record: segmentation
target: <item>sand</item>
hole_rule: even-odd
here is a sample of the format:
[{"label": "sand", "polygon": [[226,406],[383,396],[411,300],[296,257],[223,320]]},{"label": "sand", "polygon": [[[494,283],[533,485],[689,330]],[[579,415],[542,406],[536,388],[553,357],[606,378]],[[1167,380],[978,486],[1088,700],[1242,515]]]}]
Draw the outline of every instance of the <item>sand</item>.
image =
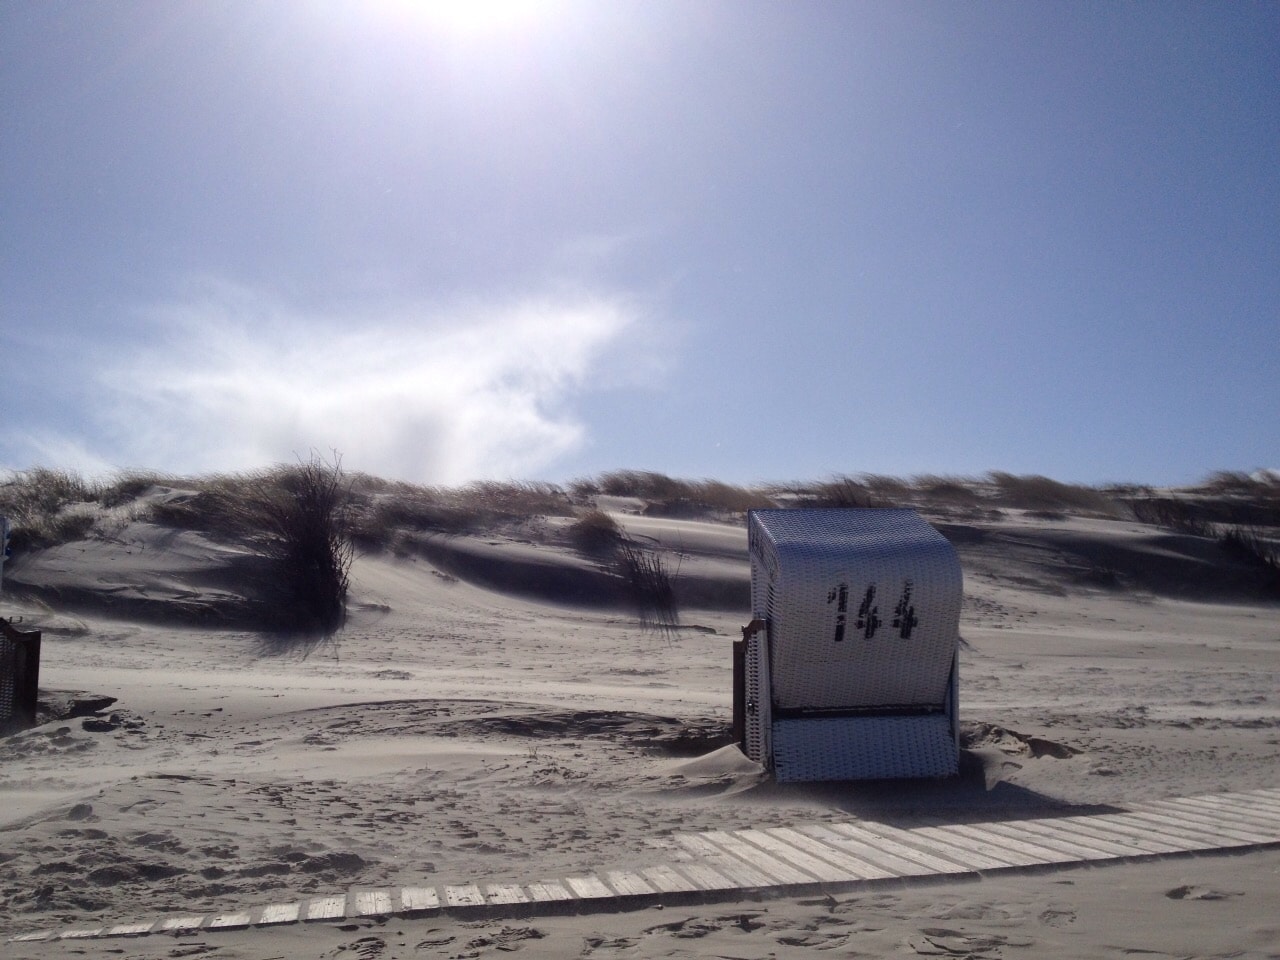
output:
[{"label": "sand", "polygon": [[[664,636],[643,630],[629,610],[578,602],[562,588],[588,563],[552,538],[498,534],[437,539],[428,549],[361,555],[354,565],[349,625],[332,643],[307,648],[214,620],[227,546],[130,520],[115,535],[39,552],[8,568],[2,612],[44,632],[41,683],[51,704],[97,695],[116,699],[85,716],[56,719],[0,741],[0,934],[248,907],[365,887],[466,881],[519,882],[660,861],[674,832],[835,820],[993,819],[1280,785],[1280,605],[1241,594],[1184,539],[1125,521],[1005,513],[997,519],[938,522],[960,548],[966,576],[961,683],[965,745],[961,778],[946,781],[778,786],[728,744],[731,648],[747,616],[748,569],[743,524],[637,516],[610,502],[632,536],[668,553],[682,599],[681,629]],[[1280,850],[1266,849],[944,882],[899,882],[835,895],[552,917],[394,919],[139,939],[4,945],[5,957],[473,957],[508,951],[537,956],[757,957],[925,955],[995,957],[1280,956]],[[24,584],[42,584],[41,601],[11,598]]]}]

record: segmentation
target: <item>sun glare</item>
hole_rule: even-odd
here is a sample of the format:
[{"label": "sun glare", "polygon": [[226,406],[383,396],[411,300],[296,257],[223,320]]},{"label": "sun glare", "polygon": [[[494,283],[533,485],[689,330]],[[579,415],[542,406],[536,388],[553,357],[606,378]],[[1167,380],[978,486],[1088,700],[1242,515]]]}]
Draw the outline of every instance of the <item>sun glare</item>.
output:
[{"label": "sun glare", "polygon": [[524,27],[544,18],[559,5],[552,0],[384,0],[379,6],[407,22],[462,35],[480,35],[497,32],[507,32]]}]

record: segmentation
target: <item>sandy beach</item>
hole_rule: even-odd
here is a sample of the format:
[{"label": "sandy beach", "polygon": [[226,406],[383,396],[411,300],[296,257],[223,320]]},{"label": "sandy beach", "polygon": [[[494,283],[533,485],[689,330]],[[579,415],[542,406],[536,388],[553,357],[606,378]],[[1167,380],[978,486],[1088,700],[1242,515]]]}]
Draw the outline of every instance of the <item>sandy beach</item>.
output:
[{"label": "sandy beach", "polygon": [[[584,601],[565,585],[590,583],[599,566],[563,538],[569,517],[531,517],[526,525],[404,540],[396,549],[359,551],[352,568],[348,623],[332,640],[313,646],[216,618],[235,588],[225,575],[239,548],[197,531],[150,523],[136,503],[99,534],[23,554],[6,569],[3,614],[42,634],[43,723],[0,740],[0,934],[253,906],[364,887],[481,881],[510,883],[659,862],[670,855],[672,833],[853,819],[892,824],[1009,820],[1167,798],[1280,786],[1280,604],[1247,588],[1197,540],[1127,518],[1015,509],[934,513],[930,518],[959,549],[965,574],[961,664],[962,776],[950,781],[776,785],[730,745],[730,649],[748,615],[747,539],[741,517],[654,516],[640,499],[600,497],[598,505],[636,542],[666,559],[681,606],[677,629],[647,631],[624,605]],[[491,955],[660,957],[955,956],[993,957],[1280,956],[1280,849],[990,875],[962,882],[899,882],[827,895],[557,916],[391,919],[120,940],[8,943],[5,957],[475,957]]]}]

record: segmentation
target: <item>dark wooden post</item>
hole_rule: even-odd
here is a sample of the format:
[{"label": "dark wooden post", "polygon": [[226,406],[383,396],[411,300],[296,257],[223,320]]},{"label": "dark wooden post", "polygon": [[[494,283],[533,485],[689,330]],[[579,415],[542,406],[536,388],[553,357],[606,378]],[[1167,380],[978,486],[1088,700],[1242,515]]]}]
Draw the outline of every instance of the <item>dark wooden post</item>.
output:
[{"label": "dark wooden post", "polygon": [[10,678],[0,675],[0,683],[10,687],[12,699],[11,717],[0,717],[0,721],[16,721],[24,726],[34,723],[38,706],[39,668],[41,645],[41,633],[37,631],[25,632],[14,629],[9,621],[0,618],[0,631],[7,649],[9,663],[0,665],[12,673]]},{"label": "dark wooden post", "polygon": [[746,702],[745,679],[745,662],[746,640],[735,640],[732,645],[732,737],[742,751],[746,754]]}]

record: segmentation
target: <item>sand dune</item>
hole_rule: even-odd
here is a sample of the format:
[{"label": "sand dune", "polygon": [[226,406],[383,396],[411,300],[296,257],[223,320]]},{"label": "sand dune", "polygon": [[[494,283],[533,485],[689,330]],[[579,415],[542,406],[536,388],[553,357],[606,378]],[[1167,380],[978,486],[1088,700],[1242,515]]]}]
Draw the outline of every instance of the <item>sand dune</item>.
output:
[{"label": "sand dune", "polygon": [[[361,886],[478,879],[511,882],[657,861],[674,830],[732,829],[854,816],[886,822],[1001,819],[1159,798],[1280,785],[1280,604],[1262,598],[1239,568],[1197,540],[1127,520],[1003,511],[999,517],[936,517],[960,551],[966,574],[960,707],[966,736],[961,778],[941,782],[775,785],[728,744],[731,645],[747,615],[748,571],[743,524],[640,515],[634,502],[605,502],[630,537],[660,552],[675,575],[683,629],[660,635],[642,630],[611,575],[560,537],[568,519],[545,518],[536,537],[497,531],[417,538],[355,560],[348,626],[327,645],[289,643],[252,628],[254,556],[201,534],[129,519],[113,535],[31,552],[7,569],[3,612],[42,632],[46,722],[0,741],[0,933],[144,915],[221,910]],[[1201,955],[1274,956],[1280,939],[1280,853],[1261,851],[947,884],[902,886],[856,895],[626,914],[459,922],[443,918],[129,941],[127,956],[476,956],[515,951],[531,956],[807,956],[817,948],[835,955],[1036,956]],[[61,957],[68,944],[8,944],[6,957]],[[92,693],[115,701],[62,717]],[[121,944],[82,944],[92,955]]]}]

